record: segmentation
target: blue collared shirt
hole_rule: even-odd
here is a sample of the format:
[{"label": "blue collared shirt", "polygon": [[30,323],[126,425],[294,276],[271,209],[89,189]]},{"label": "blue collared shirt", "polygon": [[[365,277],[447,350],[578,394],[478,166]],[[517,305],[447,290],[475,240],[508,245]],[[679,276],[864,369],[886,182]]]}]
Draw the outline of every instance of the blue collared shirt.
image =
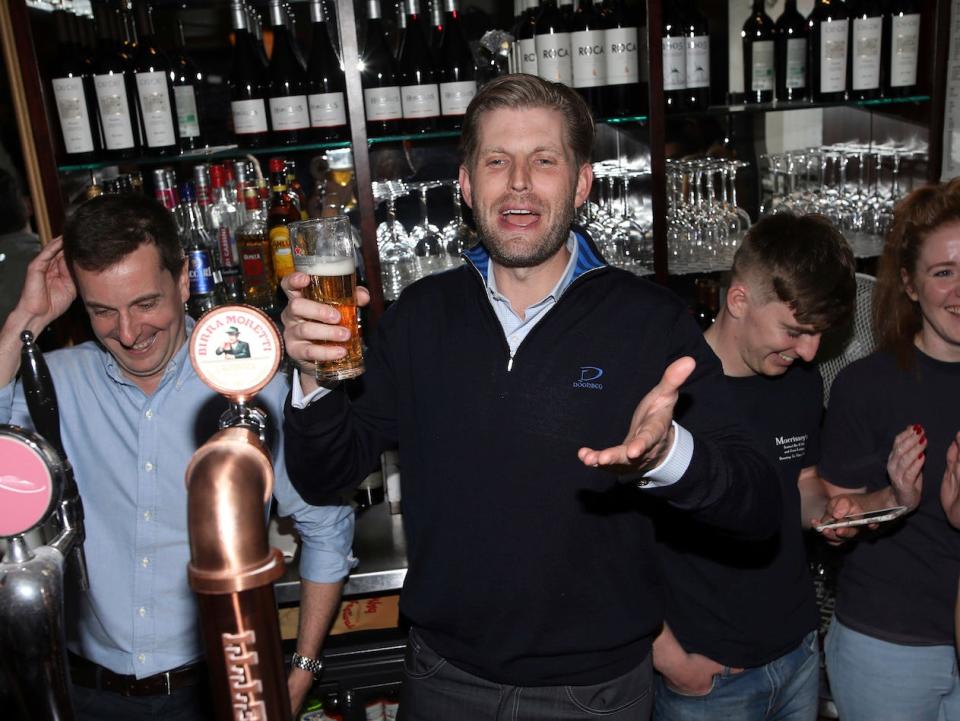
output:
[{"label": "blue collared shirt", "polygon": [[[216,432],[218,419],[228,403],[198,378],[187,355],[187,344],[180,348],[166,368],[157,390],[149,397],[121,371],[111,355],[93,342],[45,354],[56,389],[64,447],[75,473],[85,511],[85,550],[91,581],[89,592],[81,593],[75,616],[68,623],[69,644],[75,652],[116,672],[144,677],[188,663],[202,655],[197,605],[186,574],[189,555],[184,472],[194,451]],[[354,518],[349,506],[310,506],[300,498],[287,477],[279,429],[289,379],[278,374],[254,401],[267,412],[273,427],[274,496],[281,516],[291,515],[301,538],[300,575],[313,582],[336,582],[349,573]],[[0,421],[32,427],[19,383],[0,388]],[[195,323],[188,318],[186,331],[191,332]]]}]

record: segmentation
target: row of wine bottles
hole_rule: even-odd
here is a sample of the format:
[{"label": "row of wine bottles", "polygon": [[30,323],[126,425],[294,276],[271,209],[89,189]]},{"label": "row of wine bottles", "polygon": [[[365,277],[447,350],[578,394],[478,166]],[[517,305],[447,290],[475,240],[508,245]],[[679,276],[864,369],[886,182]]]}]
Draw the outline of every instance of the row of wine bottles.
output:
[{"label": "row of wine bottles", "polygon": [[811,98],[817,101],[855,100],[910,95],[916,91],[921,17],[916,0],[849,0],[843,3],[832,0],[818,0],[807,18],[798,11],[796,0],[788,0],[783,13],[775,23],[766,13],[763,0],[754,0],[752,12],[742,29],[744,84],[745,101],[749,103],[769,102],[773,100],[802,100]]},{"label": "row of wine bottles", "polygon": [[644,13],[628,11],[623,0],[581,0],[575,10],[573,0],[522,0],[524,6],[515,19],[513,66],[516,71],[528,73],[576,88],[600,116],[627,116],[646,111],[647,54],[644,42],[646,36],[639,24]]}]

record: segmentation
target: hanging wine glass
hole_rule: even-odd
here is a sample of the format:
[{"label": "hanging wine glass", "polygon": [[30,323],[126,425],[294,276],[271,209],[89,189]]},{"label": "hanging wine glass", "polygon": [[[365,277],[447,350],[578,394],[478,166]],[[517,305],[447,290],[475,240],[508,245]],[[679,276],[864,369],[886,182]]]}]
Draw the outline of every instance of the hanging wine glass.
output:
[{"label": "hanging wine glass", "polygon": [[463,219],[460,185],[458,181],[452,181],[451,185],[452,197],[454,208],[454,218],[443,227],[441,234],[446,253],[445,262],[448,267],[453,267],[462,262],[462,254],[477,242],[475,231],[466,224]]},{"label": "hanging wine glass", "polygon": [[428,191],[440,184],[436,182],[423,182],[410,185],[413,190],[419,190],[420,202],[420,220],[410,231],[410,239],[420,263],[420,275],[424,276],[445,269],[446,265],[445,260],[446,254],[440,229],[429,220],[428,199]]}]

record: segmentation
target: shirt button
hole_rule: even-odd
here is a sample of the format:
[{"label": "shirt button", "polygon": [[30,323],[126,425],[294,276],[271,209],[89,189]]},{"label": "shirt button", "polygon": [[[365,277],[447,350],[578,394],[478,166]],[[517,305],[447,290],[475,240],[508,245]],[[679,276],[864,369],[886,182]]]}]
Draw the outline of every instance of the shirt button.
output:
[{"label": "shirt button", "polygon": [[138,609],[138,613],[140,617],[145,617],[146,615],[146,609],[145,607],[141,607]]},{"label": "shirt button", "polygon": [[144,557],[141,562],[142,566],[145,568],[149,566],[150,560],[148,557]]},{"label": "shirt button", "polygon": [[146,418],[151,420],[154,414],[152,410],[153,409],[148,409],[145,413]]},{"label": "shirt button", "polygon": [[148,461],[144,465],[144,469],[148,472],[152,471],[154,467],[153,463]]},{"label": "shirt button", "polygon": [[149,511],[144,511],[143,516],[144,520],[148,522],[152,520],[152,513]]},{"label": "shirt button", "polygon": [[145,654],[140,653],[142,654],[138,654],[137,658],[138,662],[142,664],[146,662],[146,658]]}]

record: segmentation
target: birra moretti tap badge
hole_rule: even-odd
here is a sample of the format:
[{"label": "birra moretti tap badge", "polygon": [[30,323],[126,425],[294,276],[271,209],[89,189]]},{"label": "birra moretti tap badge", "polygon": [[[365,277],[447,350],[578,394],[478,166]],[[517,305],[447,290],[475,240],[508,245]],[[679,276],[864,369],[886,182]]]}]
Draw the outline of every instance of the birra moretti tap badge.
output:
[{"label": "birra moretti tap badge", "polygon": [[280,335],[270,318],[252,306],[230,305],[213,309],[199,319],[190,340],[190,357],[198,375],[211,388],[237,402],[246,401],[262,389],[271,379],[279,367],[283,351]]}]

